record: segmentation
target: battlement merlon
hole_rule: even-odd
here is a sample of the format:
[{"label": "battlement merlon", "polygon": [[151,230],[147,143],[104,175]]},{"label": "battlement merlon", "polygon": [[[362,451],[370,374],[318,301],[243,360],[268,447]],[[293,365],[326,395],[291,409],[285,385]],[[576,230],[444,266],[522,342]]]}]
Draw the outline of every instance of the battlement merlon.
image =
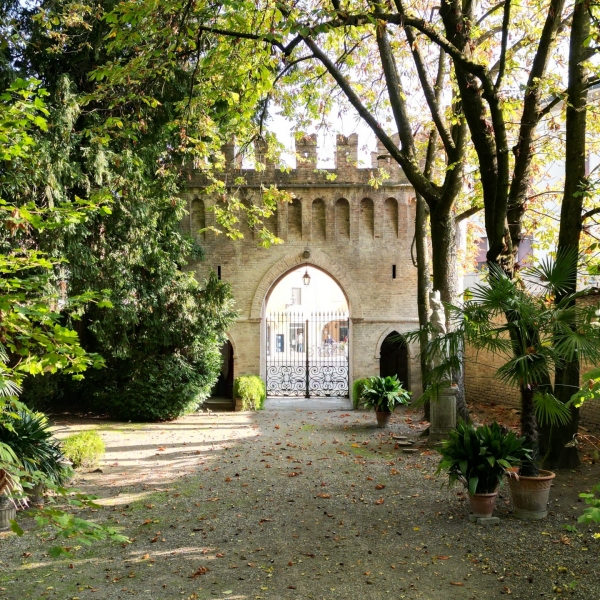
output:
[{"label": "battlement merlon", "polygon": [[[243,176],[249,188],[274,184],[281,187],[300,187],[358,185],[368,185],[369,180],[376,176],[379,168],[384,169],[390,177],[383,182],[383,186],[405,186],[409,184],[402,170],[382,144],[378,142],[377,151],[371,153],[371,166],[358,166],[358,134],[348,136],[336,135],[335,160],[335,169],[317,169],[317,137],[313,133],[297,140],[295,146],[297,167],[285,172],[271,160],[266,158],[267,150],[266,142],[260,140],[254,144],[255,155],[258,161],[265,165],[265,169],[261,171],[251,168],[242,168],[242,157],[235,152],[234,143],[227,143],[222,148],[227,167],[222,174],[227,182]],[[188,187],[202,187],[208,184],[208,180],[204,177],[201,168],[188,174]],[[398,144],[398,135],[393,135],[394,142]]]}]

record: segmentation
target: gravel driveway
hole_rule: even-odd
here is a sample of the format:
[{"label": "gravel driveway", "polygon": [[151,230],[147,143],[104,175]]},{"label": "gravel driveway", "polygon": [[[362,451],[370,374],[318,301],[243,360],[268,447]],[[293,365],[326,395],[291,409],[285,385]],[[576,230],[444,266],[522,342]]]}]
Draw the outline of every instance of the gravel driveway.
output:
[{"label": "gravel driveway", "polygon": [[[550,516],[542,522],[524,522],[513,519],[507,490],[502,488],[496,512],[501,525],[485,527],[469,523],[466,496],[458,487],[450,491],[436,474],[436,451],[420,445],[414,453],[404,453],[401,436],[416,442],[421,426],[415,414],[396,413],[388,430],[375,429],[373,413],[328,411],[285,411],[253,413],[198,413],[170,423],[139,425],[91,419],[58,420],[58,437],[86,429],[99,430],[108,448],[98,472],[79,472],[75,487],[98,495],[103,508],[85,516],[120,527],[133,541],[125,546],[103,543],[76,551],[70,559],[51,559],[46,553],[52,542],[40,541],[32,531],[20,539],[11,533],[0,533],[0,598],[123,599],[135,596],[154,600],[182,598],[274,599],[359,599],[391,598],[455,600],[494,598],[507,594],[514,598],[567,598],[595,600],[600,598],[599,542],[591,536],[596,529],[578,526],[578,531],[569,531],[584,508],[577,495],[600,481],[600,465],[586,464],[576,471],[560,472],[553,485]],[[32,520],[21,513],[19,523],[28,529]]]}]

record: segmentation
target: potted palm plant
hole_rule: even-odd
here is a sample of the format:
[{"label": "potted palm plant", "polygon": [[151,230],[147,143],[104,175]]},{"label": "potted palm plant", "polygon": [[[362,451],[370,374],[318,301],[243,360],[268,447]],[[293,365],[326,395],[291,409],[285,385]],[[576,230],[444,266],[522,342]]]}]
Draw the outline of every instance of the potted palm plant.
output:
[{"label": "potted palm plant", "polygon": [[362,390],[359,406],[369,409],[374,409],[376,413],[377,423],[377,427],[383,428],[388,426],[391,414],[397,406],[409,404],[410,396],[410,392],[404,389],[396,375],[383,377],[375,376],[368,379],[365,384]]},{"label": "potted palm plant", "polygon": [[494,509],[498,488],[507,470],[517,467],[530,458],[530,450],[524,446],[525,438],[517,436],[513,431],[503,428],[496,422],[476,428],[471,424],[460,421],[454,430],[450,431],[447,439],[442,441],[442,446],[437,450],[442,456],[436,473],[444,471],[448,473],[450,486],[460,481],[468,491],[472,512],[475,517],[490,517]]},{"label": "potted palm plant", "polygon": [[525,439],[525,446],[531,449],[531,456],[523,460],[518,472],[513,474],[510,480],[515,516],[522,518],[543,518],[547,513],[548,496],[554,473],[539,469],[538,423],[562,427],[570,420],[570,405],[558,400],[552,382],[552,374],[571,361],[598,365],[600,361],[600,329],[597,325],[597,306],[581,305],[575,301],[587,292],[564,294],[572,281],[572,256],[564,255],[557,258],[556,262],[544,261],[540,266],[523,271],[518,280],[510,279],[498,266],[490,265],[487,284],[474,286],[462,306],[445,305],[456,328],[445,335],[432,338],[427,352],[443,358],[431,372],[429,393],[459,370],[459,363],[465,343],[476,349],[491,352],[504,360],[495,375],[503,382],[518,387],[521,399],[521,434]]}]

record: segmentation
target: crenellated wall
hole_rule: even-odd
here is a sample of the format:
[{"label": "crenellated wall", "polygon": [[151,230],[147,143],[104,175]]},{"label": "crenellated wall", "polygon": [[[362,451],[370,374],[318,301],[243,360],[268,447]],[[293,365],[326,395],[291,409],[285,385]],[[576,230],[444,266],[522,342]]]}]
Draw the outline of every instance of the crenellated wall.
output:
[{"label": "crenellated wall", "polygon": [[[377,173],[374,168],[357,168],[358,137],[337,137],[336,169],[316,170],[317,153],[316,136],[307,136],[296,143],[297,168],[285,173],[268,162],[265,170],[242,169],[231,145],[223,148],[228,161],[223,178],[229,187],[243,177],[244,184],[235,186],[245,202],[260,202],[261,187],[273,184],[292,193],[295,197],[292,203],[282,203],[266,226],[285,243],[266,249],[257,247],[257,235],[242,223],[243,239],[235,242],[210,230],[200,233],[200,229],[215,225],[215,217],[211,209],[220,199],[205,193],[206,180],[200,170],[190,173],[186,195],[189,211],[182,227],[194,236],[206,251],[205,261],[191,265],[199,278],[204,278],[210,269],[220,270],[222,278],[230,283],[240,317],[229,333],[236,346],[235,375],[258,373],[265,375],[264,337],[261,333],[265,300],[274,284],[291,269],[306,263],[327,272],[339,283],[348,298],[351,322],[350,349],[351,379],[379,374],[379,350],[384,332],[414,330],[418,325],[416,296],[417,272],[411,260],[410,248],[414,233],[415,199],[414,191],[397,165],[381,147],[373,154],[372,163],[388,172],[389,178],[377,189],[367,183]],[[409,386],[417,393],[420,388],[420,375],[415,352],[409,351]],[[258,158],[264,155],[264,148],[255,147]],[[311,254],[309,258],[303,257],[306,250]]]}]

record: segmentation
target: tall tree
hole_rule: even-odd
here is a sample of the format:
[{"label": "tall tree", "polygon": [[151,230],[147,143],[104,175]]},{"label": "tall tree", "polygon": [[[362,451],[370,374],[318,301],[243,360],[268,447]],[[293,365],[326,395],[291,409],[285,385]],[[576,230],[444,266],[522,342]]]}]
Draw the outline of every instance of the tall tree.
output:
[{"label": "tall tree", "polygon": [[[196,160],[208,160],[210,149],[219,147],[219,118],[196,123],[187,130],[180,119],[186,105],[192,70],[181,64],[179,69],[158,73],[145,84],[154,95],[152,103],[131,95],[124,81],[109,91],[101,89],[101,69],[109,59],[106,37],[109,31],[102,5],[83,2],[75,5],[49,0],[33,11],[20,10],[21,18],[11,21],[13,39],[27,41],[11,46],[12,68],[37,74],[49,91],[48,131],[40,133],[30,172],[23,174],[19,187],[4,187],[4,198],[19,212],[90,202],[109,205],[112,209],[79,221],[72,220],[62,230],[48,228],[31,235],[30,244],[60,262],[56,275],[69,296],[102,291],[111,295],[113,309],[100,311],[90,303],[80,310],[80,320],[75,324],[84,348],[103,354],[109,367],[99,378],[90,373],[74,395],[98,399],[95,408],[121,417],[149,419],[170,418],[198,405],[206,397],[220,370],[219,349],[235,314],[227,285],[212,277],[201,285],[185,268],[187,262],[201,258],[201,249],[179,229],[185,208],[181,195],[185,159],[192,153]],[[217,115],[219,96],[204,96],[198,101]],[[27,381],[26,398],[35,398],[37,379]],[[115,3],[107,1],[105,7],[110,10]]]},{"label": "tall tree", "polygon": [[[588,185],[586,168],[587,162],[586,142],[587,102],[589,82],[587,61],[590,56],[590,49],[587,43],[590,37],[590,2],[586,0],[576,0],[571,20],[567,94],[564,100],[566,104],[566,134],[564,194],[561,207],[559,236],[557,252],[569,257],[571,261],[570,269],[575,275],[564,289],[560,290],[555,299],[556,304],[560,304],[567,296],[577,291],[580,242],[583,223],[583,207]],[[579,408],[571,406],[571,420],[565,425],[551,427],[549,438],[546,443],[547,451],[543,461],[545,467],[551,469],[576,467],[580,463],[576,447],[566,445],[577,434],[579,422]],[[556,367],[554,377],[555,396],[565,404],[580,386],[580,360],[576,358]],[[577,326],[573,323],[572,330]]]}]

